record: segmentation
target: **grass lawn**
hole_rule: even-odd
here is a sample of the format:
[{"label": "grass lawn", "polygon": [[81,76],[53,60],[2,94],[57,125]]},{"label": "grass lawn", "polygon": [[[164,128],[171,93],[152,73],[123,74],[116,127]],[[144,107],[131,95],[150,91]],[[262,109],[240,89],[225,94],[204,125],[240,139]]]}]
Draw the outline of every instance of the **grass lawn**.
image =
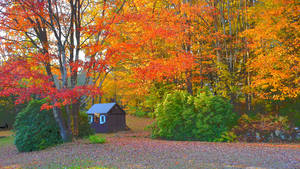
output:
[{"label": "grass lawn", "polygon": [[[130,129],[130,131],[122,131],[115,133],[97,133],[96,135],[107,138],[120,137],[125,137],[123,136],[130,137],[145,137],[150,135],[151,130],[149,126],[150,125],[154,122],[154,120],[150,118],[137,117],[132,115],[126,115],[126,123],[127,125]],[[87,139],[83,139],[79,141],[82,142],[87,143],[90,141]]]},{"label": "grass lawn", "polygon": [[0,131],[0,148],[5,146],[12,145],[14,140],[13,133],[12,131]]},{"label": "grass lawn", "polygon": [[13,144],[14,138],[13,136],[9,136],[5,137],[0,137],[0,148],[4,146],[11,145]]},{"label": "grass lawn", "polygon": [[[147,127],[153,122],[153,119],[149,118],[144,118],[128,115],[126,117],[126,123],[130,129],[130,132],[127,133],[135,133],[131,136],[134,137],[137,133],[148,132],[151,130]],[[13,132],[9,130],[3,130],[5,131],[0,131],[0,147],[6,146],[8,145],[12,145],[14,140]],[[117,132],[119,133],[115,133],[97,134],[97,135],[105,137],[114,137],[125,133],[123,132]],[[84,140],[86,140],[85,138]]]},{"label": "grass lawn", "polygon": [[[83,168],[96,169],[113,169],[115,165],[109,165],[109,167],[104,167],[104,165],[99,164],[97,160],[90,159],[83,156],[78,156],[74,158],[73,157],[63,158],[64,162],[51,161],[47,162],[39,161],[41,162],[32,161],[31,163],[24,165],[17,164],[9,165],[3,168],[49,168],[54,169],[58,168],[79,169]],[[126,123],[130,130],[131,131],[122,131],[115,133],[99,133],[95,135],[97,135],[108,138],[108,139],[113,138],[117,138],[123,136],[128,137],[126,136],[133,137],[138,137],[141,135],[149,135],[150,128],[148,126],[153,123],[153,119],[149,118],[144,118],[128,115],[126,117]],[[0,148],[5,147],[12,146],[14,141],[13,131],[0,131]],[[64,147],[70,144],[74,145],[75,144],[88,144],[90,143],[88,139],[81,139],[74,142],[76,143],[69,143],[61,145],[37,152],[33,152],[28,154],[41,153],[39,152],[46,153],[51,153],[54,151],[59,151],[60,147]],[[2,167],[0,162],[0,168]]]},{"label": "grass lawn", "polygon": [[217,143],[180,141],[158,140],[149,138],[149,128],[146,127],[154,121],[152,119],[135,117],[136,116],[127,116],[127,125],[132,130],[114,133],[104,134],[96,134],[107,137],[107,143],[103,144],[90,144],[88,139],[84,139],[76,140],[71,143],[66,143],[40,151],[25,153],[19,153],[13,145],[13,139],[12,132],[0,132],[6,138],[0,138],[0,144],[3,148],[0,148],[0,168],[28,168],[55,169],[59,168],[74,169],[88,168],[101,169],[111,169],[120,168],[124,169],[147,168],[188,168],[192,169],[197,168],[201,168],[205,169],[216,168],[240,169],[245,168],[300,168],[300,144],[280,144],[276,145],[272,144],[250,143]]}]

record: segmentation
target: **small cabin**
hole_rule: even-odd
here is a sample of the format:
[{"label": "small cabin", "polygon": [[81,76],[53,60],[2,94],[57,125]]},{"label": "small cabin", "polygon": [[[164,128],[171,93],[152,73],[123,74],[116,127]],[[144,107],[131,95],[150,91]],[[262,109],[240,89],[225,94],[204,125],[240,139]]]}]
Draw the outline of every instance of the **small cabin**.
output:
[{"label": "small cabin", "polygon": [[125,112],[118,104],[114,103],[105,103],[103,104],[95,104],[86,112],[88,115],[88,119],[91,126],[95,131],[97,133],[104,133],[117,131],[126,130],[126,121],[125,117],[126,113]]}]

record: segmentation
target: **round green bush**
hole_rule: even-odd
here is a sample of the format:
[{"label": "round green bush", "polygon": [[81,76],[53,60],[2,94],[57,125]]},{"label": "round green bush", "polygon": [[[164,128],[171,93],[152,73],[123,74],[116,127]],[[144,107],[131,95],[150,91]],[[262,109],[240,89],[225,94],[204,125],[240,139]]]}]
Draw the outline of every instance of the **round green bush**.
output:
[{"label": "round green bush", "polygon": [[17,116],[14,124],[14,128],[16,133],[15,140],[15,144],[19,152],[27,152],[41,150],[46,148],[63,142],[62,141],[59,131],[59,129],[51,111],[47,110],[40,110],[42,104],[46,103],[41,100],[33,100],[29,102],[26,108],[21,111]]},{"label": "round green bush", "polygon": [[233,125],[237,122],[236,114],[233,111],[233,107],[230,103],[230,101],[222,97],[213,95],[211,91],[205,90],[200,90],[194,100],[195,112],[197,112],[196,120],[195,124],[197,124],[193,130],[193,134],[198,140],[205,141],[215,141],[219,139],[222,135],[224,133],[230,130]]},{"label": "round green bush", "polygon": [[152,133],[153,137],[157,137],[162,138],[176,140],[189,140],[212,141],[217,141],[221,138],[222,134],[230,130],[234,122],[236,122],[235,113],[233,113],[232,105],[224,98],[217,96],[213,95],[210,91],[206,89],[207,90],[200,90],[196,96],[192,96],[185,92],[181,91],[177,91],[173,93],[167,95],[162,103],[158,105],[155,111],[156,122],[154,123]]},{"label": "round green bush", "polygon": [[187,92],[178,91],[171,94],[167,94],[163,102],[157,106],[154,114],[156,118],[156,122],[154,123],[154,127],[152,131],[153,136],[167,139],[184,140],[188,139],[192,139],[192,132],[193,121],[192,119],[195,114],[193,110],[193,104],[189,102],[190,96]]}]

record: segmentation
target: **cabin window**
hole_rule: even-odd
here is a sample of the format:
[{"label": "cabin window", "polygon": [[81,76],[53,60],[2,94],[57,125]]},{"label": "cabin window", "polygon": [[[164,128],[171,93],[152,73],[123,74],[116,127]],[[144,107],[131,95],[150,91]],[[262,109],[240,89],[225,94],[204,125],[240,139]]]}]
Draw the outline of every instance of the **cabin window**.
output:
[{"label": "cabin window", "polygon": [[93,115],[88,115],[88,121],[90,124],[93,123]]},{"label": "cabin window", "polygon": [[100,124],[104,124],[106,121],[106,116],[104,115],[100,115],[100,121],[99,119]]}]

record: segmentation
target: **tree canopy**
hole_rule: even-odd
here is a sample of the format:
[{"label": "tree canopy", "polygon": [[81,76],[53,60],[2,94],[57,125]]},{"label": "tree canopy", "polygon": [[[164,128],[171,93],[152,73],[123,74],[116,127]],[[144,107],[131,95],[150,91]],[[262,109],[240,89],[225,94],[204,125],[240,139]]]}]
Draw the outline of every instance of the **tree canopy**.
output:
[{"label": "tree canopy", "polygon": [[118,102],[125,107],[140,107],[145,111],[153,111],[156,104],[162,101],[164,93],[174,90],[185,90],[193,96],[198,89],[207,86],[215,94],[228,98],[233,105],[246,105],[245,111],[251,111],[258,100],[266,100],[276,102],[283,102],[287,100],[296,100],[300,93],[299,82],[299,3],[291,0],[265,0],[261,1],[245,0],[129,0],[0,0],[0,49],[1,53],[0,78],[0,97],[16,96],[16,103],[22,103],[33,98],[46,98],[47,102],[41,108],[46,109],[52,109],[55,118],[60,128],[62,138],[65,142],[78,134],[78,116],[80,109],[87,105],[105,101],[111,101]]}]

